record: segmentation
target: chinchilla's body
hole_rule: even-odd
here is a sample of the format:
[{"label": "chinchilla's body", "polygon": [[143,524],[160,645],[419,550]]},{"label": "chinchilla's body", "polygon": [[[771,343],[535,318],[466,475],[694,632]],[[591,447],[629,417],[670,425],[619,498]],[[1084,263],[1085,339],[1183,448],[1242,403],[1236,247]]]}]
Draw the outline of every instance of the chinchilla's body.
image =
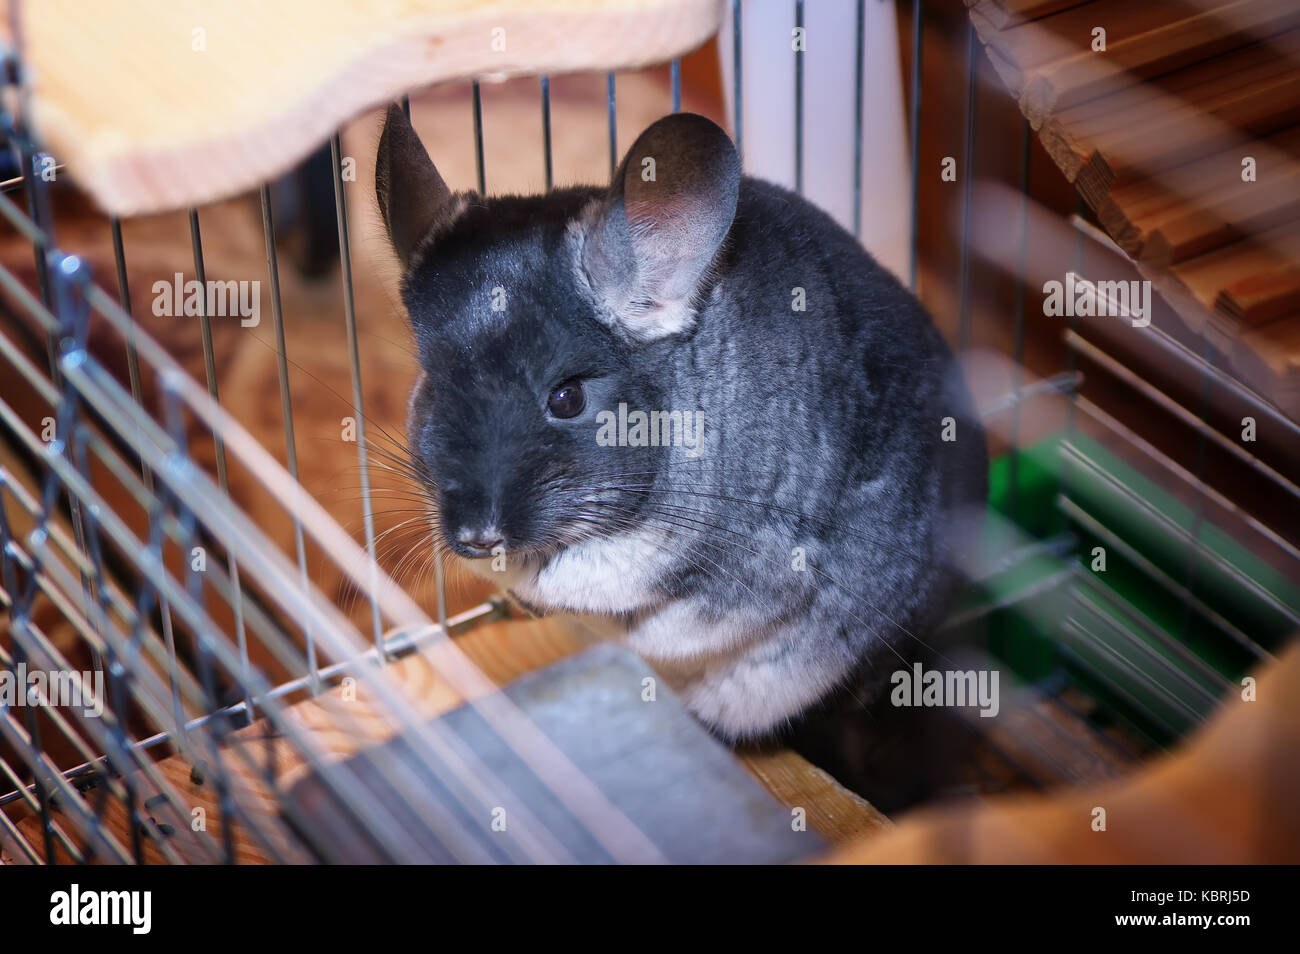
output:
[{"label": "chinchilla's body", "polygon": [[[626,638],[711,728],[729,739],[761,737],[787,725],[840,688],[877,694],[891,671],[908,668],[944,613],[956,576],[951,563],[961,508],[982,505],[987,477],[984,441],[952,356],[920,304],[830,218],[783,188],[743,177],[729,140],[706,119],[680,114],[655,123],[632,147],[611,188],[565,190],[536,198],[451,195],[398,110],[391,110],[380,149],[378,195],[394,245],[407,269],[402,285],[424,372],[412,398],[408,443],[435,500],[445,544],[534,610],[599,614],[617,621]],[[654,419],[654,440],[635,428],[637,410]]]}]

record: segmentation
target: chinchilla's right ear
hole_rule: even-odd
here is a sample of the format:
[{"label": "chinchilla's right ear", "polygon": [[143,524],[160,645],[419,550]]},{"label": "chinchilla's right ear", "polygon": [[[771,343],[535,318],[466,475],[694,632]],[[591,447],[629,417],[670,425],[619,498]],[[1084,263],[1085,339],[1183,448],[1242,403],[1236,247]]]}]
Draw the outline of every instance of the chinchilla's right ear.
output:
[{"label": "chinchilla's right ear", "polygon": [[432,232],[451,223],[465,204],[450,190],[437,170],[402,108],[393,103],[388,110],[376,157],[376,197],[392,245],[404,267],[408,267],[420,246]]}]

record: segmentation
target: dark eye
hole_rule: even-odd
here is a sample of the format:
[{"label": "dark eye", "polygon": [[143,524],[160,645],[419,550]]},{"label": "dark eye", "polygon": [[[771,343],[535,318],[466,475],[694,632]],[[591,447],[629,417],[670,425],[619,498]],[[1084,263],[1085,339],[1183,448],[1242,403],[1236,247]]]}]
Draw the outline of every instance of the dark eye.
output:
[{"label": "dark eye", "polygon": [[575,417],[581,413],[585,406],[585,398],[580,381],[570,379],[554,390],[549,397],[547,406],[550,413],[554,418],[567,419]]}]

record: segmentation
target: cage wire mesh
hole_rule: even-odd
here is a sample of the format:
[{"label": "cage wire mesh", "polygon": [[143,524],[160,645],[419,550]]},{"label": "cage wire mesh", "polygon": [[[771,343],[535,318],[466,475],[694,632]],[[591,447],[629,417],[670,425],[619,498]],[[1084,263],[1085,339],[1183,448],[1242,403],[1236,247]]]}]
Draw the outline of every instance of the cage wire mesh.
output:
[{"label": "cage wire mesh", "polygon": [[[356,680],[375,703],[362,717],[344,707],[333,713],[333,730],[345,735],[396,734],[413,743],[427,778],[385,768],[386,780],[458,861],[501,860],[463,835],[462,812],[478,819],[503,808],[522,820],[531,813],[458,738],[419,717],[384,671],[384,663],[420,647],[443,679],[467,699],[488,694],[493,684],[446,639],[448,631],[499,612],[490,602],[448,618],[440,583],[434,622],[377,567],[370,507],[369,460],[338,136],[330,143],[365,521],[363,549],[299,486],[269,186],[260,190],[288,453],[286,470],[221,406],[208,313],[199,314],[206,390],[133,322],[120,222],[112,222],[119,300],[95,284],[84,261],[57,248],[38,146],[23,124],[21,107],[4,113],[4,135],[19,157],[26,210],[0,195],[0,215],[31,243],[39,286],[33,294],[8,267],[0,267],[7,302],[42,329],[48,365],[33,363],[6,332],[0,346],[11,368],[44,402],[46,436],[1,398],[0,409],[21,465],[0,465],[3,593],[12,646],[0,648],[6,670],[62,673],[68,684],[36,689],[23,705],[2,707],[4,804],[21,803],[40,816],[39,829],[24,829],[0,812],[8,855],[18,861],[301,861],[307,857],[286,823],[311,834],[321,819],[297,817],[282,791],[286,761],[313,770],[326,784],[353,832],[361,832],[389,860],[412,859],[411,837],[291,713],[292,702],[346,678]],[[474,705],[616,860],[660,860],[659,852],[507,700],[495,695]],[[253,475],[293,522],[295,552],[284,553],[230,500],[226,473],[234,463]],[[311,542],[347,576],[370,605],[370,625],[363,633],[311,584],[304,543]],[[524,823],[500,840],[507,860],[564,861],[566,848]],[[130,360],[130,387],[125,389],[86,346],[92,315],[102,319]],[[44,598],[90,661],[83,667],[67,658],[33,608]],[[157,760],[178,753],[209,797],[181,794]],[[194,275],[207,287],[199,210],[189,210]],[[196,436],[215,447],[215,474],[205,473],[188,454]],[[13,50],[4,51],[12,91],[21,102],[21,65]],[[106,477],[128,495],[110,504],[98,489]],[[49,755],[55,736],[78,764],[56,763]],[[141,388],[156,385],[160,417],[147,411]],[[70,693],[81,707],[59,708],[54,691]],[[261,648],[264,666],[250,664],[249,643]],[[483,180],[482,139],[478,130],[479,182]],[[474,85],[474,117],[477,131],[481,105]]]},{"label": "cage wire mesh", "polygon": [[[459,738],[426,719],[385,665],[419,647],[441,679],[471,701],[615,860],[657,860],[657,851],[492,684],[448,634],[500,613],[491,602],[449,616],[440,561],[430,616],[379,565],[370,473],[385,451],[384,425],[366,411],[340,134],[327,144],[363,515],[357,541],[301,486],[271,184],[259,189],[285,453],[282,464],[222,405],[210,314],[197,315],[205,378],[200,383],[134,320],[122,223],[111,222],[115,275],[92,275],[86,261],[61,249],[40,145],[27,125],[20,49],[7,48],[2,132],[17,160],[0,200],[0,215],[31,249],[31,278],[12,260],[0,264],[6,323],[0,334],[6,384],[0,403],[7,451],[0,463],[0,596],[9,622],[0,658],[4,670],[60,673],[62,682],[37,688],[28,704],[0,706],[0,839],[7,859],[19,861],[305,861],[304,840],[324,845],[362,833],[386,859],[407,860],[413,851],[405,819],[369,796],[353,766],[332,757],[331,736],[403,735],[417,750],[424,775],[379,768],[410,811],[462,861],[493,860],[456,820],[504,805],[522,818],[530,811]],[[1259,517],[1211,482],[1206,463],[1224,454],[1293,501],[1300,493],[1288,469],[1243,449],[1211,415],[1221,402],[1248,411],[1294,441],[1300,427],[1201,352],[1152,324],[1145,340],[1197,383],[1177,395],[1128,367],[1127,357],[1068,321],[1064,355],[1028,371],[1034,340],[1027,314],[1032,130],[1027,119],[1018,124],[1019,199],[1003,229],[1013,236],[1012,310],[981,332],[976,227],[979,106],[992,91],[976,31],[967,24],[962,154],[951,338],[962,351],[989,345],[1005,357],[1006,389],[981,401],[985,423],[998,425],[989,554],[971,570],[981,596],[960,606],[948,626],[980,629],[991,652],[1011,657],[1030,682],[1063,704],[1077,705],[1080,685],[1124,717],[1153,750],[1203,722],[1239,672],[1270,657],[1300,615],[1274,577],[1296,579],[1295,529]],[[923,152],[926,5],[914,0],[910,26],[911,287],[924,289],[920,206],[931,157]],[[745,4],[732,0],[722,42],[730,46],[730,131],[744,156],[744,72]],[[852,230],[861,233],[863,198],[865,1],[857,0]],[[278,545],[229,493],[234,467],[251,476],[292,527],[292,547]],[[330,822],[305,814],[284,796],[289,770],[316,772],[342,811]],[[1148,402],[1188,434],[1181,459],[1113,409],[1115,402]],[[348,678],[364,688],[365,706],[330,706],[328,733],[305,720],[294,704]],[[500,840],[509,861],[565,861],[567,847],[521,824]],[[793,185],[801,192],[807,175],[804,58],[794,57]],[[361,594],[362,622],[317,588],[309,553],[331,566]],[[1022,411],[1035,400],[1061,403],[1063,424],[1046,446],[1020,433]],[[477,189],[487,193],[483,89],[473,82],[470,103]],[[537,82],[545,189],[553,186],[551,79]],[[1247,528],[1249,561],[1209,541],[1223,512]],[[1093,543],[1109,548],[1130,574],[1123,587],[1088,571]],[[610,170],[618,163],[617,76],[604,78]],[[202,215],[189,210],[192,272],[206,288]],[[1191,503],[1184,521],[1154,499],[1152,485],[1178,484]],[[1079,215],[1073,270],[1086,274],[1095,243]],[[1134,534],[1162,534],[1169,559],[1158,561]],[[682,106],[682,69],[670,66],[671,110]],[[39,361],[20,338],[18,319],[38,332]],[[1119,383],[1094,396],[1082,388],[1095,373]],[[126,357],[127,382],[104,361],[111,348]],[[211,469],[194,460],[200,441],[214,448]],[[1133,588],[1157,591],[1158,611],[1144,604]],[[1136,525],[1117,515],[1117,501],[1144,518]],[[792,4],[793,26],[804,24],[805,3]]]}]

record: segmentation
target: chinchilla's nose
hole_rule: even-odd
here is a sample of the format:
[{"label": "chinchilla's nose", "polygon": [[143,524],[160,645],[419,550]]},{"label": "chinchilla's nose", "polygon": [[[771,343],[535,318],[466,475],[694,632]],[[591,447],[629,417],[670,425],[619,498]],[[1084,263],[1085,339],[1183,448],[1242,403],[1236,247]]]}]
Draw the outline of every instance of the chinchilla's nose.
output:
[{"label": "chinchilla's nose", "polygon": [[504,536],[496,526],[492,526],[479,528],[461,527],[458,531],[456,536],[457,542],[467,549],[481,555],[489,555],[496,547],[504,545]]}]

